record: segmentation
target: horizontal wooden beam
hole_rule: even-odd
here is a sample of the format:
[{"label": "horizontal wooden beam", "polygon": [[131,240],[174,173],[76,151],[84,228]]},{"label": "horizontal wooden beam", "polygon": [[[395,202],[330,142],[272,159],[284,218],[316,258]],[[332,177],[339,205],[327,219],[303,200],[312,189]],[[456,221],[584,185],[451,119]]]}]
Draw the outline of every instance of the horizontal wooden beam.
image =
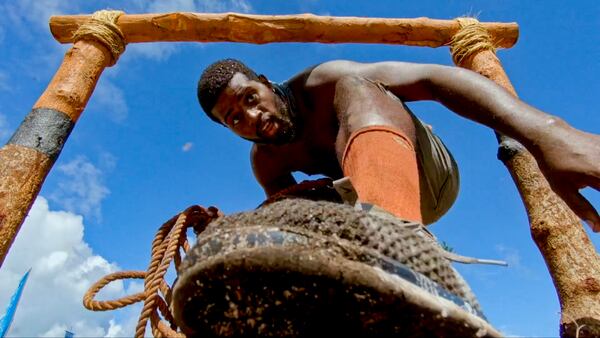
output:
[{"label": "horizontal wooden beam", "polygon": [[[417,18],[409,19],[319,16],[310,14],[269,16],[265,15],[250,15],[234,13],[211,14],[205,13],[168,13],[164,14],[125,14],[120,16],[117,23],[121,29],[128,43],[170,41],[223,42],[238,42],[260,44],[279,42],[359,43],[398,44],[417,46],[439,47],[447,45],[460,27],[455,20],[442,20],[426,18]],[[50,17],[50,28],[55,39],[62,43],[71,43],[73,35],[80,25],[90,18],[90,15],[71,15]],[[485,23],[481,23],[490,33],[493,41],[497,47],[508,48],[515,45],[519,32],[517,23]]]}]

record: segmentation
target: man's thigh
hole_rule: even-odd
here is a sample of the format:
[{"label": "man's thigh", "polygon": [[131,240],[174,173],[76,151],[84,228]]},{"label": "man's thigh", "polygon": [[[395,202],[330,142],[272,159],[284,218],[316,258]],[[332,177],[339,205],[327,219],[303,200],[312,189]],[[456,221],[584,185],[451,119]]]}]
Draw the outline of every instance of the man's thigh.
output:
[{"label": "man's thigh", "polygon": [[[416,152],[417,162],[391,155],[394,151],[382,149],[383,140],[364,147],[359,158],[368,159],[374,163],[373,159],[378,157],[400,165],[396,171],[398,176],[404,175],[406,171],[413,171],[405,165],[418,166],[420,193],[419,195],[423,222],[427,224],[434,222],[445,213],[455,201],[459,185],[458,168],[451,154],[441,140],[413,114],[405,104],[381,84],[370,80],[358,77],[349,77],[340,81],[336,87],[335,106],[340,122],[340,129],[336,146],[340,163],[343,169],[349,143],[353,143],[357,134],[363,133],[367,130],[387,129],[386,134],[394,134],[397,142],[404,142]],[[381,182],[381,194],[400,188],[392,182]],[[363,170],[378,171],[377,166],[362,164]],[[377,172],[360,174],[373,177]],[[372,184],[378,184],[374,179]]]},{"label": "man's thigh", "polygon": [[358,76],[348,76],[338,81],[334,98],[334,108],[340,122],[340,128],[336,146],[340,155],[343,151],[351,134],[366,127],[373,126],[384,126],[396,129],[403,134],[413,145],[417,143],[414,122],[411,115],[399,99],[385,89],[382,84]]}]

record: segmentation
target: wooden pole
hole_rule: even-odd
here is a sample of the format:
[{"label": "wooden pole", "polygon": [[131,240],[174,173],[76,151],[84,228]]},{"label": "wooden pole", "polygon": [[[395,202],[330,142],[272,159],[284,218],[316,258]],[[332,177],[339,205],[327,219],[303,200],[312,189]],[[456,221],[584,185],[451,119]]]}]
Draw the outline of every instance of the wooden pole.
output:
[{"label": "wooden pole", "polygon": [[[585,324],[580,333],[584,336],[600,336],[600,260],[579,219],[551,189],[532,155],[518,142],[503,135],[497,135],[499,142],[498,158],[504,163],[511,175],[518,189],[528,214],[532,236],[546,263],[558,294],[561,310],[561,319],[560,326],[561,336],[575,337],[577,325]],[[462,59],[457,65],[475,71],[492,80],[516,96],[518,96],[493,50],[482,50]]]},{"label": "wooden pole", "polygon": [[0,149],[0,266],[1,266],[29,210],[54,162],[60,153],[65,142],[87,103],[103,70],[116,61],[115,54],[106,45],[88,37],[84,37],[76,42],[66,54],[61,65],[48,86],[7,144]]},{"label": "wooden pole", "polygon": [[[269,16],[265,15],[248,15],[233,13],[216,14],[196,13],[169,13],[167,14],[150,14],[122,15],[117,22],[128,43],[167,41],[182,41],[215,42],[225,41],[261,44],[277,42],[363,43],[403,44],[407,45],[437,47],[446,46],[460,27],[456,20],[439,20],[426,18],[404,19],[318,16],[310,14]],[[86,15],[54,16],[50,18],[50,29],[56,40],[62,43],[72,42],[73,33],[90,17]],[[518,38],[518,25],[514,23],[483,23],[484,27],[489,31],[496,46],[506,48],[513,46]]]}]

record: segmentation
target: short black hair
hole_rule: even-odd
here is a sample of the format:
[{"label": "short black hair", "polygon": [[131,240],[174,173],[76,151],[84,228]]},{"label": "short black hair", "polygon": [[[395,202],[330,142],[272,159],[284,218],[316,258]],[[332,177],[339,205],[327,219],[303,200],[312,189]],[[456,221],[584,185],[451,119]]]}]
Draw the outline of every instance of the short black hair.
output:
[{"label": "short black hair", "polygon": [[234,75],[239,72],[245,75],[250,79],[254,80],[259,78],[256,73],[239,60],[229,58],[227,59],[220,60],[208,66],[202,74],[198,82],[197,91],[198,100],[205,113],[215,122],[221,123],[211,112],[219,96]]}]

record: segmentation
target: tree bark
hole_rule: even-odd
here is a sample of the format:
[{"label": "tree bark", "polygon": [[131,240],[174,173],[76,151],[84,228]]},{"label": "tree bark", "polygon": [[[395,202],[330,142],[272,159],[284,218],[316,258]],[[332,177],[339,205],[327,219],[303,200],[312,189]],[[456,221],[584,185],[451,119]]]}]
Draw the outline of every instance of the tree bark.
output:
[{"label": "tree bark", "polygon": [[66,54],[64,60],[54,77],[31,111],[5,146],[0,149],[0,266],[1,266],[21,226],[47,175],[52,167],[72,129],[87,103],[103,70],[111,61],[112,56],[104,45],[90,40],[79,40]]},{"label": "tree bark", "polygon": [[[261,44],[277,42],[365,43],[403,44],[407,45],[437,47],[448,45],[453,35],[461,28],[455,20],[439,20],[426,18],[404,19],[318,16],[310,14],[269,16],[265,15],[247,15],[235,13],[214,14],[202,13],[169,13],[165,14],[127,14],[120,16],[117,22],[128,43],[143,42],[178,41],[216,42],[225,41]],[[50,29],[55,38],[62,43],[72,42],[73,33],[91,16],[85,15],[53,16],[50,20]],[[497,46],[508,48],[515,44],[518,38],[518,25],[514,23],[482,23],[488,30]]]},{"label": "tree bark", "polygon": [[[498,134],[499,146],[498,156],[508,169],[518,189],[528,214],[532,236],[545,261],[558,294],[561,310],[560,332],[562,337],[575,337],[578,326],[584,325],[579,332],[579,337],[600,337],[600,261],[593,245],[585,232],[579,219],[553,191],[540,171],[534,158],[527,150],[516,141]],[[515,91],[495,54],[491,51],[482,51],[464,60],[459,66],[473,70],[491,79],[516,96]]]}]

